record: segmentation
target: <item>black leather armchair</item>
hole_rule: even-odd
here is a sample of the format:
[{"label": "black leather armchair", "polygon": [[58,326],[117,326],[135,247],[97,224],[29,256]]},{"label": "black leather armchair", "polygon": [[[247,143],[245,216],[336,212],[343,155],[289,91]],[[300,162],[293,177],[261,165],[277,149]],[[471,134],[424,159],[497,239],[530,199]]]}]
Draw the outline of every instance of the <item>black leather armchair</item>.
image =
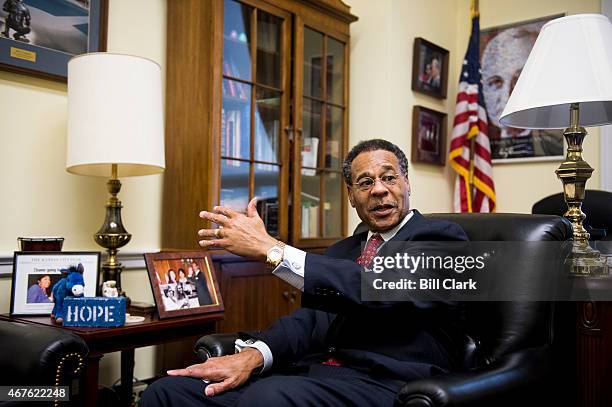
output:
[{"label": "black leather armchair", "polygon": [[[555,317],[555,310],[561,307],[547,302],[481,302],[466,304],[465,314],[468,337],[465,347],[465,364],[462,369],[447,375],[409,382],[398,393],[395,402],[397,406],[423,407],[442,406],[515,406],[519,404],[528,405],[568,405],[571,395],[562,391],[571,389],[563,381],[571,382],[571,377],[563,373],[571,370],[572,354],[565,353],[567,342],[557,332],[562,329]],[[472,241],[565,241],[572,237],[571,224],[563,217],[544,215],[494,214],[435,214],[428,217],[453,221],[461,225]],[[195,351],[202,362],[208,358],[233,353],[236,334],[207,335],[196,342]],[[545,273],[538,273],[537,253],[531,253],[524,259],[516,262],[516,278],[524,281],[526,289],[533,283],[546,278]],[[571,326],[573,319],[565,317],[557,320],[567,321]],[[550,391],[553,382],[556,386],[555,391]],[[560,404],[552,400],[564,400]]]},{"label": "black leather armchair", "polygon": [[5,320],[0,320],[0,370],[2,377],[1,384],[6,386],[13,385],[57,385],[62,386],[71,385],[73,379],[78,378],[83,369],[89,350],[86,344],[81,338],[62,329],[34,324],[27,324]]},{"label": "black leather armchair", "polygon": [[[582,209],[587,216],[583,225],[590,234],[590,240],[612,240],[612,212],[610,209],[612,206],[612,192],[589,189],[585,191],[585,198],[583,202]],[[532,208],[532,213],[537,214],[564,215],[568,208],[563,193],[557,193],[544,198],[534,204]]]}]

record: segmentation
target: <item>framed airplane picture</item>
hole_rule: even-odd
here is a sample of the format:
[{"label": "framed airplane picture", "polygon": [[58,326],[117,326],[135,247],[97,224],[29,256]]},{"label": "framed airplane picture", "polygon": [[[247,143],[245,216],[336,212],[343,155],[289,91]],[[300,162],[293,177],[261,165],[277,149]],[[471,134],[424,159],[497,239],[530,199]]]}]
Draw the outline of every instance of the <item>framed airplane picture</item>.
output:
[{"label": "framed airplane picture", "polygon": [[0,9],[0,69],[65,82],[67,78],[67,62],[73,56],[85,53],[105,51],[106,47],[107,13],[108,7],[107,0],[2,0],[2,9]]}]

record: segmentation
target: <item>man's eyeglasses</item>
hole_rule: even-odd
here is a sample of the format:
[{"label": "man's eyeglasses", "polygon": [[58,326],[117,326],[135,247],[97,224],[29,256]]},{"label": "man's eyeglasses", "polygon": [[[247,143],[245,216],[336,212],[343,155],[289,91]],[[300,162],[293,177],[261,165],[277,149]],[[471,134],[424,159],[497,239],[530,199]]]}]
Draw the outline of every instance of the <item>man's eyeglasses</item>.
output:
[{"label": "man's eyeglasses", "polygon": [[399,178],[401,174],[388,174],[374,179],[370,177],[366,177],[362,178],[357,182],[352,184],[355,186],[361,191],[365,192],[370,190],[376,184],[376,180],[380,180],[385,186],[390,187],[396,185]]}]

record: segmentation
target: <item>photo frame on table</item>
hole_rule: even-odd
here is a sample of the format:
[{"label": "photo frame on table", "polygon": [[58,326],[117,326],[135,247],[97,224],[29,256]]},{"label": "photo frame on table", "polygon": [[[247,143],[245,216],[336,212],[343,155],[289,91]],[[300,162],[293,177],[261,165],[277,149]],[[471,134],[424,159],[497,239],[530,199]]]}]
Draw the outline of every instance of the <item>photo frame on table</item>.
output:
[{"label": "photo frame on table", "polygon": [[445,165],[447,114],[429,109],[422,106],[414,106],[413,111],[411,161],[414,163],[420,163],[433,164],[443,166]]},{"label": "photo frame on table", "polygon": [[211,257],[205,252],[192,251],[188,252],[170,252],[148,253],[144,255],[148,273],[158,313],[160,319],[181,316],[223,311],[223,304]]},{"label": "photo frame on table", "polygon": [[11,315],[50,315],[54,304],[52,300],[52,288],[64,275],[61,270],[66,270],[71,266],[83,265],[83,278],[85,283],[84,292],[84,297],[95,297],[99,281],[100,252],[50,252],[15,252],[13,262],[11,301],[10,311]]},{"label": "photo frame on table", "polygon": [[440,99],[445,99],[447,95],[448,74],[449,60],[449,51],[424,39],[419,37],[414,39],[413,56],[412,79],[412,90]]},{"label": "photo frame on table", "polygon": [[65,82],[67,78],[67,62],[73,56],[90,52],[106,51],[108,0],[38,0],[34,2],[22,1],[24,2],[2,0],[3,8],[0,8],[0,69]]},{"label": "photo frame on table", "polygon": [[481,30],[480,35],[480,50],[483,96],[487,111],[488,127],[488,136],[490,141],[492,162],[496,164],[541,161],[562,161],[564,157],[564,138],[561,130],[546,129],[542,130],[521,129],[502,126],[499,121],[502,112],[507,103],[508,99],[533,47],[543,25],[552,20],[564,16],[564,14],[550,16]]}]

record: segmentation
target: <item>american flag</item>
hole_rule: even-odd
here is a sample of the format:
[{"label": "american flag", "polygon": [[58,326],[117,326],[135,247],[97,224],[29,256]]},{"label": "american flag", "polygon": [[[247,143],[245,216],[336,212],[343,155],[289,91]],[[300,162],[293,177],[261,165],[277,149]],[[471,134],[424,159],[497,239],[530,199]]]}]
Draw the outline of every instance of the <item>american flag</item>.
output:
[{"label": "american flag", "polygon": [[494,212],[496,204],[495,190],[492,175],[491,154],[490,143],[487,133],[487,118],[482,91],[479,56],[479,16],[477,11],[472,11],[472,30],[467,51],[464,59],[459,83],[449,157],[450,164],[457,174],[455,183],[454,212]]}]

